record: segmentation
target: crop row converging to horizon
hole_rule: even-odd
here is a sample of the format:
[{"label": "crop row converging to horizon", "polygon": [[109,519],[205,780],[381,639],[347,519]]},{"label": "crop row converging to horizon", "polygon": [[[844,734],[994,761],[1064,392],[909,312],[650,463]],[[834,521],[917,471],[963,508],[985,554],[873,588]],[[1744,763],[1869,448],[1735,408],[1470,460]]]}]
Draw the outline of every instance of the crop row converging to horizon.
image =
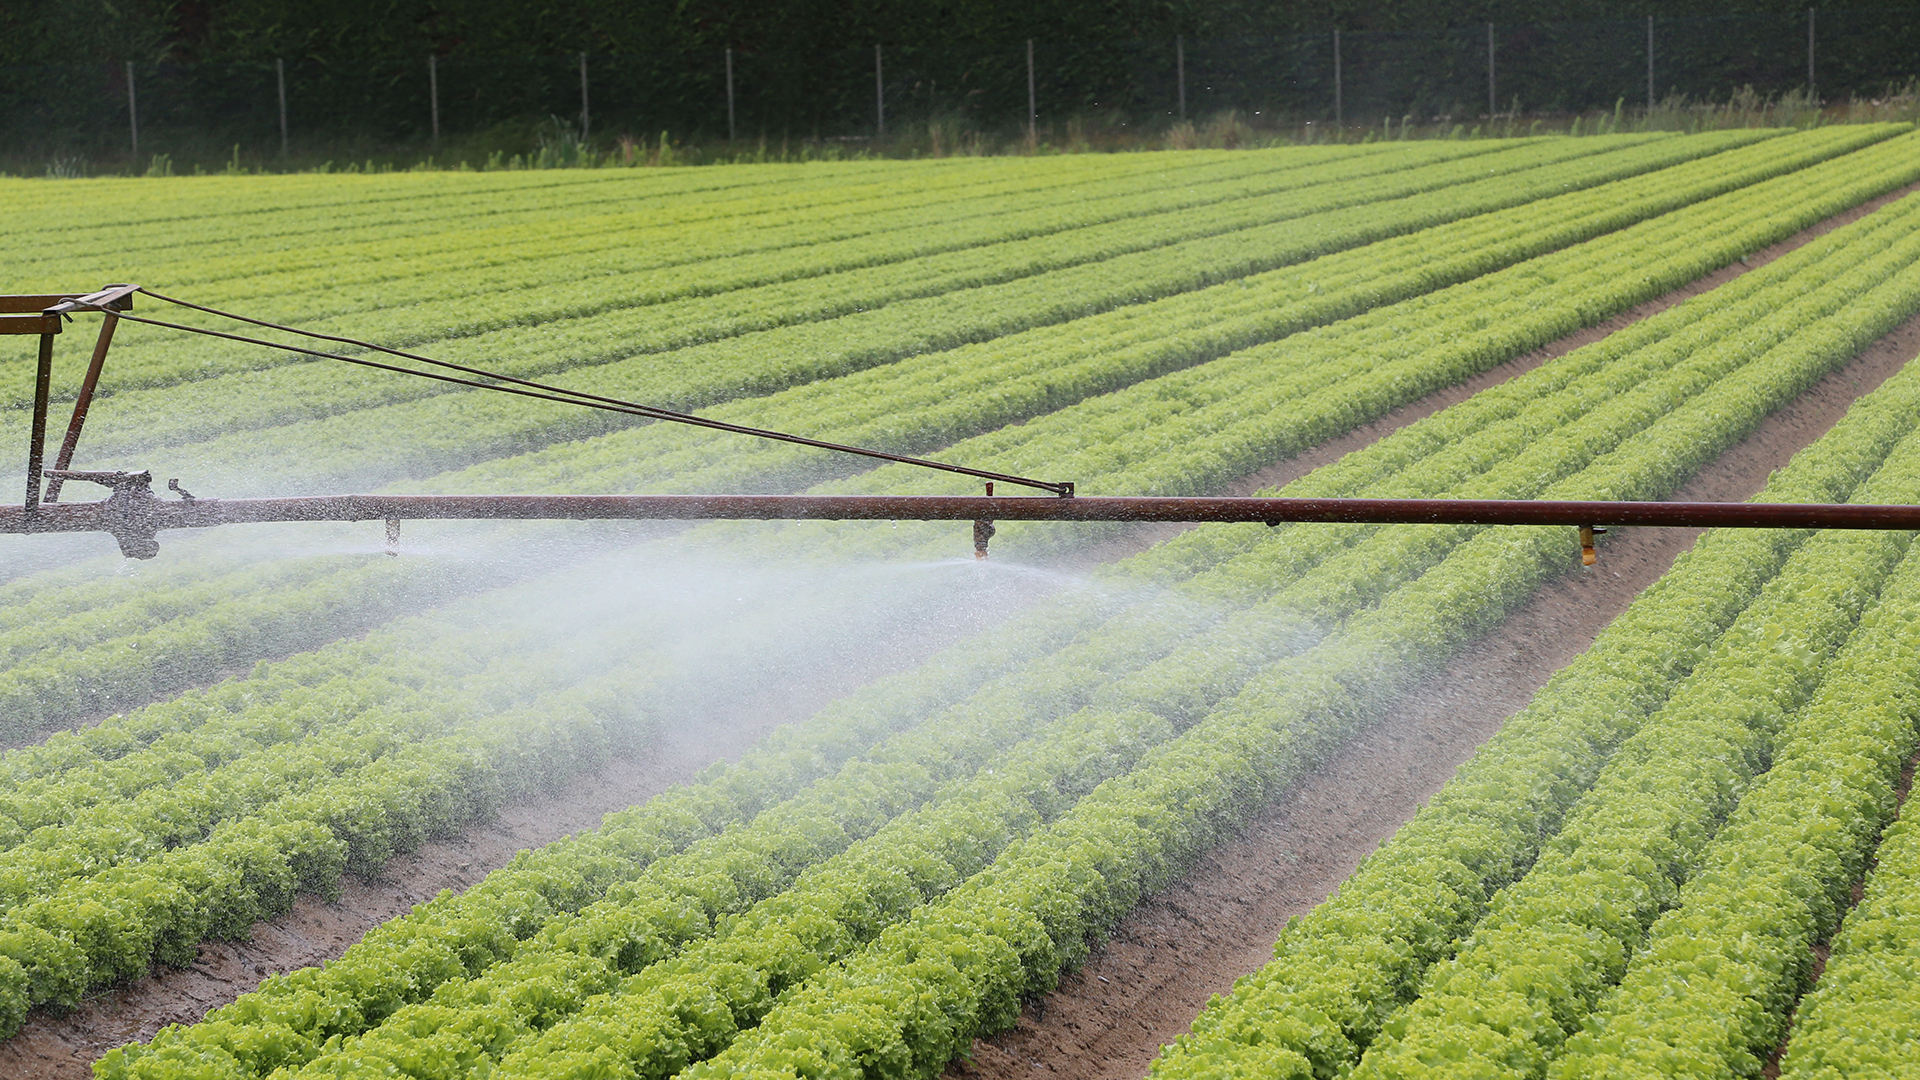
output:
[{"label": "crop row converging to horizon", "polygon": [[[1205,494],[1254,488],[1262,470],[1478,376],[1507,375],[1276,489],[1296,496],[1661,500],[1920,311],[1920,132],[1864,126],[1111,157],[762,166],[672,172],[280,177],[94,182],[82,199],[11,180],[0,228],[23,253],[9,292],[88,288],[119,279],[261,317],[722,420],[1076,484],[1086,494]],[[894,673],[848,680],[831,704],[694,778],[378,927],[326,966],[300,969],[97,1062],[102,1080],[346,1077],[933,1076],[1055,984],[1126,916],[1580,561],[1572,530],[1464,526],[1204,526],[1075,573],[1010,616]],[[980,583],[947,566],[850,597],[833,567],[932,565],[965,549],[954,525],[810,523],[659,530],[444,526],[392,561],[370,544],[177,536],[135,577],[84,543],[20,543],[0,597],[0,866],[0,1031],[167,964],[434,839],[659,747],[722,699],[748,703],[792,676],[800,638],[862,642],[917,626]],[[1915,1022],[1898,1008],[1916,860],[1896,816],[1902,769],[1920,746],[1920,560],[1903,532],[1711,531],[1533,696],[1439,793],[1153,1064],[1154,1076],[1752,1076],[1785,1045],[1782,1076],[1895,1075]],[[933,493],[971,490],[961,478],[376,374],[128,324],[81,446],[86,467],[151,467],[206,496],[332,491]],[[1762,502],[1920,502],[1920,365],[1889,378],[1768,480]],[[691,559],[819,573],[808,585],[731,588],[718,630],[632,582]],[[1097,530],[1002,522],[994,557],[1036,567],[1086,559]],[[0,427],[26,438],[19,390]],[[5,356],[0,369],[24,388],[29,358]],[[1835,949],[1812,995],[1814,950]]]}]

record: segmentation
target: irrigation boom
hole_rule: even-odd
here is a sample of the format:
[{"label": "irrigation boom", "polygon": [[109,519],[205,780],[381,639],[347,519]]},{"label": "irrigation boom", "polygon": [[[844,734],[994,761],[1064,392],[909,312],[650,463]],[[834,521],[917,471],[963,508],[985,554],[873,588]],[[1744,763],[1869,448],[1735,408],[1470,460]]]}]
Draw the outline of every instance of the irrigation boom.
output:
[{"label": "irrigation boom", "polygon": [[[986,496],[630,495],[335,495],[237,499],[197,498],[170,480],[173,499],[154,494],[148,472],[70,470],[69,466],[118,319],[128,318],[138,286],[120,285],[87,295],[0,296],[0,333],[38,334],[40,344],[25,502],[0,508],[0,533],[107,532],[130,558],[157,555],[159,531],[247,523],[384,520],[391,543],[402,520],[972,520],[976,553],[984,557],[996,521],[1351,523],[1570,526],[1578,529],[1586,563],[1594,562],[1593,535],[1608,526],[1756,528],[1920,529],[1920,506],[1888,505],[1504,500],[1080,496],[1071,483],[1039,481],[732,425],[465,368],[457,370],[499,382],[477,382],[262,340],[258,344],[514,393],[961,473],[986,480]],[[53,469],[42,468],[54,338],[72,312],[100,312],[106,317]],[[112,490],[105,500],[60,504],[60,485],[68,479],[100,484]],[[996,479],[1049,493],[1036,496],[994,496]],[[363,342],[348,343],[443,368],[455,366]]]}]

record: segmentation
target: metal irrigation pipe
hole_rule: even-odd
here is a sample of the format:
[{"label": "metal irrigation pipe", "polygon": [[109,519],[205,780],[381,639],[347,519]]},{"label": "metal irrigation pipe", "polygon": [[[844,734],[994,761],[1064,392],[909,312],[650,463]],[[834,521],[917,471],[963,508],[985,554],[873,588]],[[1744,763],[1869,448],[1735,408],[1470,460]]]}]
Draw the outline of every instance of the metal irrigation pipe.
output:
[{"label": "metal irrigation pipe", "polygon": [[90,480],[114,488],[114,496],[100,502],[0,507],[0,533],[110,532],[130,554],[153,547],[157,531],[245,523],[384,520],[918,520],[1225,523],[1343,522],[1350,523],[1572,526],[1581,529],[1584,548],[1598,526],[1777,528],[1920,529],[1920,506],[1892,505],[1569,501],[1208,497],[834,496],[784,495],[346,495],[243,499],[159,498],[151,493],[146,473],[67,473],[65,478]]}]

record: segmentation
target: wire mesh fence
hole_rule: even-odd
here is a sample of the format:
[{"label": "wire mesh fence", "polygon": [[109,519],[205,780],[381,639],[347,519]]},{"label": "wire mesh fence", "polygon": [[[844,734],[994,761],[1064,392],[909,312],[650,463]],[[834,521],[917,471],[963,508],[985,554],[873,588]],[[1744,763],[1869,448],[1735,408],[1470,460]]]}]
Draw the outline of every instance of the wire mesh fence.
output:
[{"label": "wire mesh fence", "polygon": [[1725,98],[1737,90],[1837,101],[1879,95],[1920,73],[1920,15],[1908,7],[1692,18],[1471,26],[1423,33],[1358,32],[1224,39],[1005,42],[987,45],[898,45],[857,43],[832,52],[720,49],[695,54],[655,53],[358,58],[278,57],[247,61],[71,64],[0,69],[0,142],[14,158],[22,154],[148,155],[183,146],[237,146],[255,155],[349,139],[410,147],[492,131],[532,139],[543,124],[600,138],[767,139],[860,141],[916,123],[992,132],[1053,131],[1073,122],[1152,130],[1231,109],[1244,116],[1374,127],[1400,118],[1478,120],[1507,114],[1643,108],[1660,100]]}]

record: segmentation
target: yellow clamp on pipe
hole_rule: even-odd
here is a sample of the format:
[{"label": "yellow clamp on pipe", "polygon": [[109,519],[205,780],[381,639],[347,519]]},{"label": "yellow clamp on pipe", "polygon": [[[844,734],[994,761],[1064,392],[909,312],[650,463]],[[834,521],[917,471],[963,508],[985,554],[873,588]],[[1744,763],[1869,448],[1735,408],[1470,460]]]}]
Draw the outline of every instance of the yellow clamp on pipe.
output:
[{"label": "yellow clamp on pipe", "polygon": [[1594,566],[1597,561],[1597,553],[1595,545],[1595,536],[1606,532],[1606,528],[1594,526],[1579,526],[1579,535],[1583,566]]}]

